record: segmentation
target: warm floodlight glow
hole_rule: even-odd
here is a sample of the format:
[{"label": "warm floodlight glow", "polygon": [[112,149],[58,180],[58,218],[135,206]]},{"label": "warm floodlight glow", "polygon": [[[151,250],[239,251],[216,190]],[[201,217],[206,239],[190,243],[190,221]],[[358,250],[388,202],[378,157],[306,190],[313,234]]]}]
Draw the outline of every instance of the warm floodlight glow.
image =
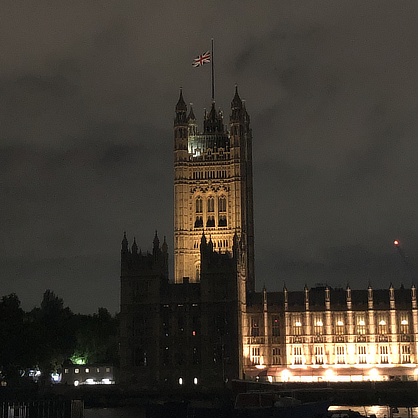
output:
[{"label": "warm floodlight glow", "polygon": [[319,321],[316,322],[316,325],[319,326],[323,326],[323,322],[319,320]]},{"label": "warm floodlight glow", "polygon": [[334,373],[332,369],[328,369],[327,371],[326,369],[325,375],[326,381],[328,381],[332,380],[332,379],[334,375]]},{"label": "warm floodlight glow", "polygon": [[281,375],[281,379],[284,383],[285,382],[289,381],[291,375],[289,371],[286,369],[282,371]]},{"label": "warm floodlight glow", "polygon": [[255,367],[258,369],[262,369],[266,368],[266,365],[262,364],[257,364]]},{"label": "warm floodlight glow", "polygon": [[382,319],[379,323],[379,325],[386,325],[386,322],[383,320]]},{"label": "warm floodlight glow", "polygon": [[370,374],[371,380],[377,380],[377,378],[379,375],[379,373],[377,369],[374,368],[370,370]]},{"label": "warm floodlight glow", "polygon": [[344,325],[343,321],[339,320],[337,323],[338,326],[340,326]]},{"label": "warm floodlight glow", "polygon": [[272,376],[267,376],[267,379],[269,383],[273,383],[271,382],[273,381]]},{"label": "warm floodlight glow", "polygon": [[295,325],[297,326],[301,326],[302,325],[301,322],[297,321],[296,321]]},{"label": "warm floodlight glow", "polygon": [[364,320],[360,320],[359,323],[360,326],[364,326],[365,325],[365,321]]},{"label": "warm floodlight glow", "polygon": [[408,323],[408,321],[406,320],[402,320],[401,323],[403,325],[407,325]]}]

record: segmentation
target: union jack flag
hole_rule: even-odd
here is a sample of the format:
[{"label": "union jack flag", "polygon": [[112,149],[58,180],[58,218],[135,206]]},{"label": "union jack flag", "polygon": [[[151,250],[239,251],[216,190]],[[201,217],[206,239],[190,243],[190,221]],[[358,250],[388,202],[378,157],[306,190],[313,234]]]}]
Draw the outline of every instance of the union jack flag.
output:
[{"label": "union jack flag", "polygon": [[201,66],[206,63],[210,63],[210,52],[208,51],[198,56],[194,59],[192,65],[194,66],[192,67],[197,67]]}]

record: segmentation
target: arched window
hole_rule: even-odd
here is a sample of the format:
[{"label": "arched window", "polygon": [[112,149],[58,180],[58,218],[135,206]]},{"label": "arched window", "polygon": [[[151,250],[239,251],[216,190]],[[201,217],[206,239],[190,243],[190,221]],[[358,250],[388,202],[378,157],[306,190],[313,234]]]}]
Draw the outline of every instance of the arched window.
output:
[{"label": "arched window", "polygon": [[213,216],[209,216],[206,224],[206,227],[215,227],[215,220]]},{"label": "arched window", "polygon": [[201,216],[196,216],[196,218],[194,226],[196,228],[202,228],[203,226],[203,217]]},{"label": "arched window", "polygon": [[214,199],[213,197],[209,197],[207,202],[208,212],[214,212]]},{"label": "arched window", "polygon": [[226,212],[226,198],[224,196],[220,196],[218,202],[218,208],[220,213]]},{"label": "arched window", "polygon": [[199,195],[196,200],[196,213],[202,213],[203,211],[203,202],[201,197]]}]

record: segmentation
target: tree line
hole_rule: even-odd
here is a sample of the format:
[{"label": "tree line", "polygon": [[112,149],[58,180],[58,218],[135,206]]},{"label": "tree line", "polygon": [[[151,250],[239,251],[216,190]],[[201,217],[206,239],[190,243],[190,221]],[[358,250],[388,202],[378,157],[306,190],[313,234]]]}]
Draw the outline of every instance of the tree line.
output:
[{"label": "tree line", "polygon": [[26,313],[22,308],[20,301],[17,295],[13,293],[2,297],[0,303],[0,371],[2,378],[9,384],[17,384],[26,378],[28,370],[35,369],[41,371],[41,378],[45,384],[49,380],[51,373],[57,372],[63,365],[74,363],[96,364],[103,363],[118,365],[118,315],[112,316],[106,308],[99,308],[97,313],[90,315],[74,314],[68,307],[64,307],[63,299],[54,294],[51,290],[46,290],[43,295],[41,305]]}]

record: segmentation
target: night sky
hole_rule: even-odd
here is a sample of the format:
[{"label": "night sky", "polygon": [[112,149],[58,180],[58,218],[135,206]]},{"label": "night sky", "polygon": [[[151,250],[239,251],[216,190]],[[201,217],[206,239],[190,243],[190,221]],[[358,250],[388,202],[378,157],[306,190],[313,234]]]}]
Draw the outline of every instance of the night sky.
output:
[{"label": "night sky", "polygon": [[[0,208],[1,235],[0,296],[16,292],[27,311],[40,303],[44,291],[51,288],[75,312],[92,313],[102,306],[114,314],[119,308],[120,244],[125,230],[131,244],[134,236],[143,251],[151,249],[155,228],[161,239],[166,234],[172,261],[173,239],[173,119],[180,86],[187,103],[192,102],[200,127],[205,106],[209,108],[211,100],[210,65],[192,68],[193,58],[209,49],[212,36],[215,43],[216,106],[223,110],[227,124],[236,82],[251,118],[253,133],[254,190],[257,288],[298,290],[321,283],[360,290],[370,284],[376,288],[411,286],[418,247],[418,144],[418,5],[416,1],[318,0],[225,1],[39,0],[3,0],[0,5]],[[408,270],[392,243],[399,238],[412,268]]]}]

